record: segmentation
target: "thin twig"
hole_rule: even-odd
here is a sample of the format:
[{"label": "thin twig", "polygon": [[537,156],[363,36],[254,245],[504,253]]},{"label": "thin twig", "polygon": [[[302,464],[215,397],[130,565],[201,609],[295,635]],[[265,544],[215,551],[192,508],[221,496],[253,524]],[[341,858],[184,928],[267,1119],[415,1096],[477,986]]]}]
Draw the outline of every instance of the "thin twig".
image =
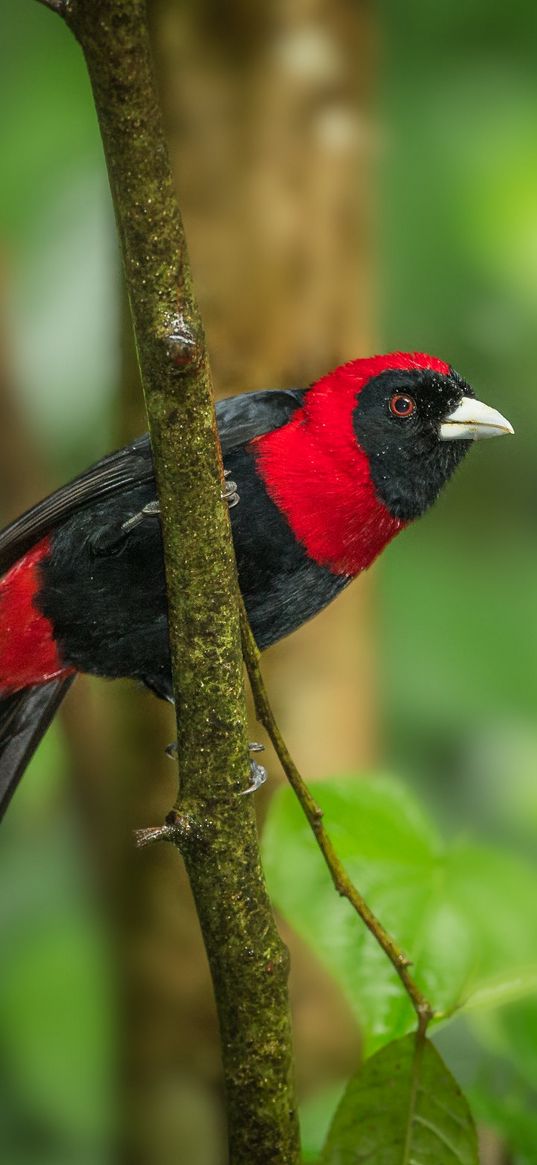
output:
[{"label": "thin twig", "polygon": [[167,817],[163,825],[138,829],[134,833],[134,838],[137,848],[144,848],[161,841],[167,841],[173,843],[180,849],[182,844],[191,832],[193,824],[192,819],[186,814],[180,814],[173,810]]},{"label": "thin twig", "polygon": [[408,970],[411,963],[372,911],[349,877],[336,853],[322,821],[323,812],[316,802],[291,757],[272,710],[260,667],[260,654],[250,627],[244,604],[241,600],[241,628],[244,657],[251,685],[257,719],[266,729],[287,778],[306,816],[329,871],[335,888],[339,894],[348,900],[372,934],[392,964],[410,999],[418,1019],[418,1030],[424,1034],[434,1014],[432,1006],[420,990]]}]

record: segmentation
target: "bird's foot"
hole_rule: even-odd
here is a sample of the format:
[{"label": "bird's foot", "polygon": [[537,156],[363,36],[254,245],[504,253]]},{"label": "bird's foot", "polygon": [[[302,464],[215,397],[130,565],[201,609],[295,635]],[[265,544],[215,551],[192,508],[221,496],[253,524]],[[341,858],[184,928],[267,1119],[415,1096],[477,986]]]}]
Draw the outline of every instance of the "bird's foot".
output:
[{"label": "bird's foot", "polygon": [[250,764],[251,784],[245,789],[240,791],[239,795],[242,796],[255,792],[267,781],[267,771],[264,766],[259,765],[256,761],[251,761]]},{"label": "bird's foot", "polygon": [[161,514],[159,503],[156,499],[147,503],[142,509],[126,520],[118,527],[112,528],[108,527],[92,536],[91,545],[94,553],[99,556],[104,555],[111,555],[120,553],[130,532],[148,517]]},{"label": "bird's foot", "polygon": [[156,516],[160,515],[160,502],[156,499],[149,502],[137,513],[122,523],[121,529],[124,533],[128,533],[134,528],[144,521],[146,517]]},{"label": "bird's foot", "polygon": [[[245,790],[241,790],[239,795],[246,795],[256,791],[267,781],[267,771],[263,766],[252,760],[250,763],[251,783]],[[169,744],[165,750],[165,755],[173,760],[177,760],[177,743],[176,741]],[[257,742],[251,742],[249,745],[249,752],[259,752],[264,751],[264,744]]]},{"label": "bird's foot", "polygon": [[[245,790],[241,790],[239,795],[243,796],[256,791],[266,782],[268,776],[267,771],[263,766],[252,760],[250,763],[251,783]],[[252,741],[249,745],[249,752],[263,752],[265,746],[261,743]]]},{"label": "bird's foot", "polygon": [[[229,508],[232,508],[238,504],[240,499],[237,490],[237,483],[230,479],[225,481],[224,485],[224,489],[221,496],[223,500],[227,501]],[[224,476],[226,479],[230,478],[230,470],[224,470]]]}]

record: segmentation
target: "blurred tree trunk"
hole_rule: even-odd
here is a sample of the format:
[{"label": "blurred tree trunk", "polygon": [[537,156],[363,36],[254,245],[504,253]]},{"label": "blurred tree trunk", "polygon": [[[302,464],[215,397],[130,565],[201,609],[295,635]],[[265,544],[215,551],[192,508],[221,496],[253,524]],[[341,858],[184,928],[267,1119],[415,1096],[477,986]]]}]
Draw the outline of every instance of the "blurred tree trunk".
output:
[{"label": "blurred tree trunk", "polygon": [[[370,9],[347,0],[303,0],[248,8],[241,0],[220,7],[210,0],[184,5],[175,0],[153,0],[164,101],[181,202],[185,209],[194,271],[206,324],[216,382],[221,394],[270,386],[305,385],[341,361],[374,350],[370,191],[372,186],[371,65],[374,47]],[[372,647],[372,608],[370,580],[363,579],[315,622],[269,653],[271,684],[281,725],[306,774],[323,776],[369,764],[375,752],[376,730],[375,674]]]}]

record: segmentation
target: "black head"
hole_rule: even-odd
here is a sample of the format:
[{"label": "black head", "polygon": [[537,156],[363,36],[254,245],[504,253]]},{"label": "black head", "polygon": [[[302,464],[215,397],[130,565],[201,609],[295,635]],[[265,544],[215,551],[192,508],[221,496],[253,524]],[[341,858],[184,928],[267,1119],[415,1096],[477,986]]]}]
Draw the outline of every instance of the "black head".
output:
[{"label": "black head", "polygon": [[[372,480],[377,494],[393,516],[405,521],[417,518],[431,506],[476,437],[485,435],[479,423],[481,409],[494,414],[479,402],[471,403],[475,395],[469,385],[451,367],[446,374],[429,369],[416,368],[405,370],[387,369],[368,380],[359,394],[353,417],[354,428],[360,445],[368,457]],[[469,423],[472,408],[477,409],[476,420],[471,424],[458,421],[459,416]]]}]

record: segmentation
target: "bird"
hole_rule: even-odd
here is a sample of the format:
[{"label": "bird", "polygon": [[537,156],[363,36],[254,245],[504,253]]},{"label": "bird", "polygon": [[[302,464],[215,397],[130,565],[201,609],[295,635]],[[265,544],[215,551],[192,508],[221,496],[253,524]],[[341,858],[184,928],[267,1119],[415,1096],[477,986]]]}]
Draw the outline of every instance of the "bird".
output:
[{"label": "bird", "polygon": [[[379,555],[393,538],[429,509],[475,440],[514,432],[500,412],[478,400],[470,386],[450,364],[426,353],[395,353],[347,361],[305,388],[271,389],[243,393],[217,402],[216,411],[239,582],[252,630],[260,651],[292,632],[326,606]],[[88,673],[106,678],[131,677],[163,699],[173,700],[161,526],[149,435],[145,435],[101,460],[0,531],[0,819],[32,755],[77,673]]]}]

